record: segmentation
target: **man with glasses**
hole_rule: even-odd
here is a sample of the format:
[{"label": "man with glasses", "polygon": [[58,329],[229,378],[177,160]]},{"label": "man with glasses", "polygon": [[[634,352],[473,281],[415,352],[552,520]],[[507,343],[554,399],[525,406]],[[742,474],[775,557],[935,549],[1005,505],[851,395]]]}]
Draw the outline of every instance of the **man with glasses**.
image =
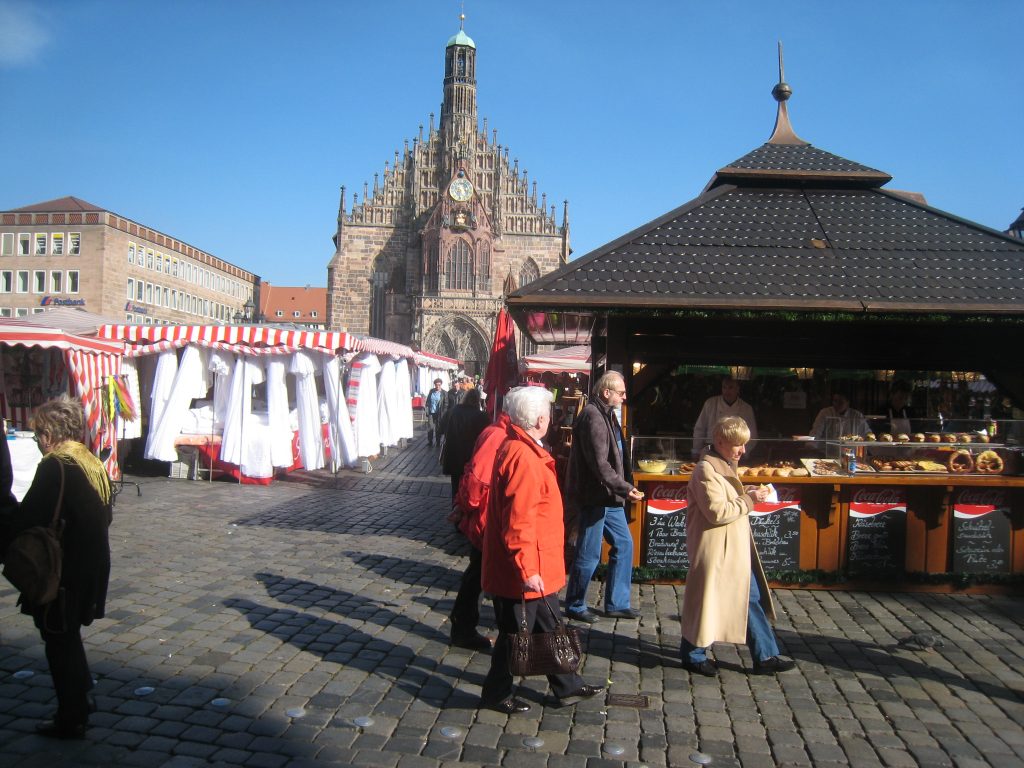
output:
[{"label": "man with glasses", "polygon": [[598,379],[590,402],[581,412],[575,425],[567,475],[567,499],[577,510],[576,553],[569,574],[566,596],[566,616],[592,625],[599,618],[587,607],[586,592],[600,558],[602,537],[610,544],[603,614],[611,618],[636,619],[639,614],[630,607],[633,543],[625,512],[625,502],[643,499],[643,494],[632,485],[629,453],[616,412],[627,398],[624,379],[620,372],[608,371]]}]

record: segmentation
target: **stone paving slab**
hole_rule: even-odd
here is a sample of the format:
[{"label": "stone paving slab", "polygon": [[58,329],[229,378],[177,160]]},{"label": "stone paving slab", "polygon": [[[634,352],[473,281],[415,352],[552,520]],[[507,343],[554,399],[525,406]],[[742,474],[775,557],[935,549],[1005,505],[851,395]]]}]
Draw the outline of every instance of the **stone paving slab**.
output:
[{"label": "stone paving slab", "polygon": [[[520,691],[535,707],[525,716],[508,717],[474,708],[489,661],[487,655],[449,647],[447,618],[466,560],[465,544],[446,521],[450,484],[437,470],[437,456],[420,439],[370,462],[370,471],[299,473],[267,487],[141,477],[142,497],[129,488],[118,500],[111,536],[113,567],[108,616],[84,631],[99,707],[85,742],[52,742],[33,735],[34,724],[55,706],[42,648],[29,619],[17,612],[13,590],[0,585],[0,768],[125,765],[176,768],[212,765],[282,768],[321,765],[439,768],[456,765],[585,768],[694,765],[690,756],[700,750],[718,766],[1024,766],[1024,614],[1019,597],[776,590],[779,639],[799,668],[778,678],[749,676],[750,658],[745,647],[718,645],[719,678],[692,678],[678,664],[680,586],[633,585],[640,621],[602,620],[586,630],[588,653],[582,675],[592,682],[609,681],[613,692],[649,696],[649,708],[614,707],[592,700],[567,709],[555,709],[544,679],[528,679]],[[946,644],[932,651],[909,651],[895,641],[918,630],[939,633]],[[493,627],[491,608],[485,604],[482,621]]]}]

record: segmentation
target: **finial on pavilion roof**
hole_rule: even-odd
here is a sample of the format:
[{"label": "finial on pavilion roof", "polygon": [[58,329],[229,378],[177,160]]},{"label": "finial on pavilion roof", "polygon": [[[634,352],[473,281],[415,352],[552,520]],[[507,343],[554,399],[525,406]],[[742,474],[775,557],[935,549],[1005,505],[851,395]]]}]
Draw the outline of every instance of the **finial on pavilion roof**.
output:
[{"label": "finial on pavilion roof", "polygon": [[778,46],[779,68],[779,81],[772,90],[772,95],[778,103],[777,119],[773,133],[767,143],[772,144],[795,145],[805,145],[809,143],[799,138],[794,132],[789,119],[787,103],[793,92],[791,87],[785,82],[783,46],[780,40]]}]

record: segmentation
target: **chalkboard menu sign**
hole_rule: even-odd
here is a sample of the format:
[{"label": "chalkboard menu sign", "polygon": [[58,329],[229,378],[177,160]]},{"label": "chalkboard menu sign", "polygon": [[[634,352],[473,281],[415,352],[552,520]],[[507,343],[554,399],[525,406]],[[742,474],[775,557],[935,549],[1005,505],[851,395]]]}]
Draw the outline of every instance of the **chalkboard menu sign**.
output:
[{"label": "chalkboard menu sign", "polygon": [[755,504],[749,520],[760,559],[764,570],[768,572],[790,571],[799,570],[800,499],[797,486],[777,487],[779,501]]},{"label": "chalkboard menu sign", "polygon": [[959,573],[1008,573],[1010,569],[1009,549],[1011,529],[1008,503],[1004,489],[962,488],[954,500],[953,569]]},{"label": "chalkboard menu sign", "polygon": [[689,564],[686,546],[686,527],[687,485],[683,483],[654,483],[645,489],[647,496],[647,508],[643,533],[643,567],[688,570]]},{"label": "chalkboard menu sign", "polygon": [[855,490],[850,500],[847,543],[847,570],[850,575],[876,578],[903,572],[905,565],[906,543],[906,521],[907,507],[905,489],[891,487],[863,487]]}]

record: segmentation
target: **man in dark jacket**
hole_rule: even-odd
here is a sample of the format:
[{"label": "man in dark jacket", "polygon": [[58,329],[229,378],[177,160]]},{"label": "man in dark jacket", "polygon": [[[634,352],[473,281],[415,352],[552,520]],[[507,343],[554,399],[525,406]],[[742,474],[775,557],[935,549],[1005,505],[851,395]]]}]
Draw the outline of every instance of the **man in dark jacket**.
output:
[{"label": "man in dark jacket", "polygon": [[621,373],[609,371],[598,380],[591,400],[577,418],[569,461],[566,496],[578,510],[578,527],[575,558],[569,573],[566,597],[566,614],[569,618],[589,623],[597,622],[597,616],[587,607],[586,592],[600,558],[602,537],[610,544],[604,606],[606,616],[614,618],[636,618],[639,614],[630,607],[631,578],[633,543],[625,513],[625,502],[643,499],[643,494],[632,485],[629,452],[615,411],[626,399],[625,383]]},{"label": "man in dark jacket", "polygon": [[453,503],[456,498],[465,466],[472,456],[476,441],[481,433],[490,423],[488,416],[480,408],[480,390],[470,389],[461,402],[452,409],[448,415],[442,459],[442,471],[451,477],[452,495]]}]

